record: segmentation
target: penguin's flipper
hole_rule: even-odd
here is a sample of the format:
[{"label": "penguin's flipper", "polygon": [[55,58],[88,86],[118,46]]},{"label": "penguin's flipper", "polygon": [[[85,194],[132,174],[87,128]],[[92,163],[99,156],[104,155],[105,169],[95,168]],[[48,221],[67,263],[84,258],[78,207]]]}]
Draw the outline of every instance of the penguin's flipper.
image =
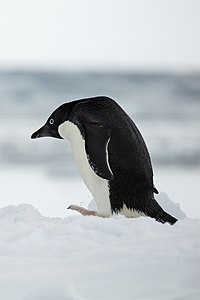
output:
[{"label": "penguin's flipper", "polygon": [[109,130],[101,125],[97,123],[86,123],[84,124],[85,136],[85,148],[88,160],[91,167],[96,174],[100,177],[109,180],[114,179],[113,174],[109,164],[108,149],[110,138]]}]

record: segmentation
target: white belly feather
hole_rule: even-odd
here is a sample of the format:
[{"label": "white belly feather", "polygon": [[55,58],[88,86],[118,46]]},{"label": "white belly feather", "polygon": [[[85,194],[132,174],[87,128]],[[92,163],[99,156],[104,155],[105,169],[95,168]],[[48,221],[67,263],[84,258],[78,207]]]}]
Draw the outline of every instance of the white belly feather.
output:
[{"label": "white belly feather", "polygon": [[109,197],[109,193],[108,180],[102,178],[96,175],[96,174],[92,169],[89,164],[85,150],[85,142],[77,126],[70,121],[66,121],[60,125],[58,130],[60,135],[65,139],[69,140],[71,145],[73,156],[80,171],[82,177],[88,189],[89,189],[93,196],[97,206],[97,211],[98,215],[107,217],[111,216],[111,207]]}]

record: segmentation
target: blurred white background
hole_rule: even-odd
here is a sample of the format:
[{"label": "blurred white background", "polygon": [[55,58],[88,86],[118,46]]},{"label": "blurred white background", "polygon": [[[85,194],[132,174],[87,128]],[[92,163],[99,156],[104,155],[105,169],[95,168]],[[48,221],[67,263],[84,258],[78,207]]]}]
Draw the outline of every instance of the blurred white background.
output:
[{"label": "blurred white background", "polygon": [[87,69],[127,69],[132,70],[136,68],[180,69],[189,68],[195,69],[200,67],[200,44],[199,40],[200,32],[200,4],[198,0],[141,0],[107,0],[97,1],[87,0],[83,1],[79,0],[72,1],[66,0],[20,0],[16,1],[9,0],[0,2],[0,34],[1,40],[0,65],[8,67],[61,68],[74,70]]}]

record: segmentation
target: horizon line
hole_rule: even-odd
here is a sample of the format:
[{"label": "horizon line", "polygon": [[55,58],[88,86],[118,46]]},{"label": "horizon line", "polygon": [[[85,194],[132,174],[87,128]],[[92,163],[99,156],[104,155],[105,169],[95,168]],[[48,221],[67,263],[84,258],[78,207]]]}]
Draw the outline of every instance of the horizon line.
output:
[{"label": "horizon line", "polygon": [[101,73],[106,73],[110,74],[117,73],[121,74],[126,73],[126,74],[137,73],[175,73],[200,73],[200,66],[192,67],[194,66],[185,66],[180,67],[174,66],[131,66],[127,67],[127,66],[122,67],[118,66],[103,67],[95,66],[90,67],[82,66],[83,67],[74,66],[48,65],[33,65],[29,64],[24,65],[20,64],[13,65],[5,64],[0,64],[0,72],[7,72],[11,71],[18,72],[37,72],[62,73]]}]

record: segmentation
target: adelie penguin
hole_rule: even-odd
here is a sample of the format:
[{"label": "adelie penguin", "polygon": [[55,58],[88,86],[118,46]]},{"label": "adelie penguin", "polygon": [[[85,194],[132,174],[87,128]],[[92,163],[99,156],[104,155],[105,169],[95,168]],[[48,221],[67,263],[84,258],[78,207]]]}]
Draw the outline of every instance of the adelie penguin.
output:
[{"label": "adelie penguin", "polygon": [[72,204],[69,208],[76,210],[85,215],[95,215],[105,217],[109,217],[116,213],[120,213],[127,217],[148,216],[160,222],[173,224],[178,220],[165,212],[157,202],[154,197],[154,193],[158,193],[153,183],[153,172],[150,157],[145,143],[138,129],[132,120],[122,108],[113,100],[107,97],[100,96],[91,98],[76,100],[62,105],[55,110],[50,116],[44,126],[32,134],[31,139],[48,136],[60,139],[67,139],[71,144],[73,155],[85,183],[92,194],[96,203],[97,211],[91,211]]}]

